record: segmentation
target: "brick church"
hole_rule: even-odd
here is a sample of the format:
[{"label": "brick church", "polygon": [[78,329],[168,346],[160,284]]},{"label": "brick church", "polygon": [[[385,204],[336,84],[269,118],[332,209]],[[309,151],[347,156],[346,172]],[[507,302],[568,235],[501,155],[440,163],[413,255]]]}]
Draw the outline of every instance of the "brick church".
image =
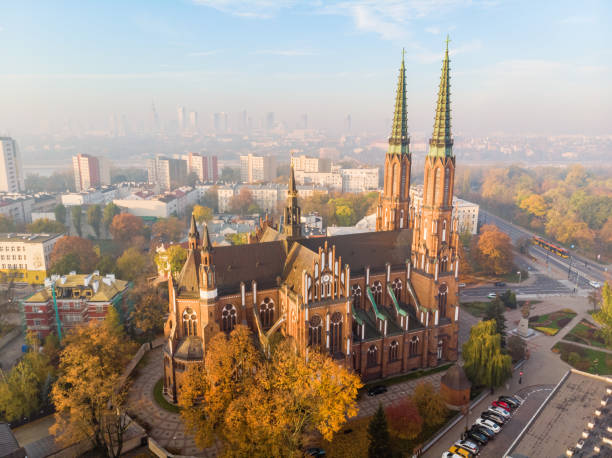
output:
[{"label": "brick church", "polygon": [[407,125],[405,66],[403,58],[399,74],[392,131],[385,159],[384,188],[381,192],[376,215],[376,232],[317,238],[302,238],[297,192],[292,168],[282,230],[266,219],[248,245],[212,247],[206,226],[200,234],[193,218],[188,238],[188,257],[179,275],[169,278],[169,316],[165,325],[164,368],[164,392],[176,402],[182,374],[191,365],[203,362],[207,345],[213,335],[220,332],[230,333],[237,324],[249,325],[265,349],[272,334],[278,332],[293,340],[302,355],[314,350],[326,352],[338,363],[359,373],[363,380],[374,380],[457,360],[459,305],[457,281],[459,272],[457,220],[452,216],[455,158],[452,151],[448,42],[440,81],[433,133],[425,161],[423,203],[416,211],[410,204],[409,192],[412,160]]}]

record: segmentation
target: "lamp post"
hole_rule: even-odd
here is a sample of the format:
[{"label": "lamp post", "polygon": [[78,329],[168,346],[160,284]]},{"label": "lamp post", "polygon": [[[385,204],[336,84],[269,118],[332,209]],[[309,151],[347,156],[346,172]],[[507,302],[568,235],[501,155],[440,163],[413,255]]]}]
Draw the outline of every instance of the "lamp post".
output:
[{"label": "lamp post", "polygon": [[519,275],[519,279],[518,283],[520,284],[521,282],[522,271],[518,270],[520,271],[517,271],[518,277]]}]

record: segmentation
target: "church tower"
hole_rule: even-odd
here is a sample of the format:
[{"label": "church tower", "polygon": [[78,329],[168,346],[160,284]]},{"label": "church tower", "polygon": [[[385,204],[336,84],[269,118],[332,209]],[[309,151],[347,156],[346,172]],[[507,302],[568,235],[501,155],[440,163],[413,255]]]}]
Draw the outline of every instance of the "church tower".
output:
[{"label": "church tower", "polygon": [[284,212],[283,232],[287,239],[292,239],[301,238],[301,211],[298,205],[298,192],[296,187],[293,163],[292,162],[290,172],[290,177],[287,195],[287,203]]},{"label": "church tower", "polygon": [[[453,141],[451,133],[449,59],[447,38],[446,48],[439,88],[433,133],[429,143],[429,151],[425,159],[422,203],[420,208],[414,208],[414,216],[412,254],[413,283],[422,303],[434,313],[434,325],[453,324],[450,334],[444,339],[433,332],[429,347],[432,352],[437,348],[437,359],[456,359],[456,339],[453,334],[458,317],[458,245],[457,222],[452,216],[455,161],[452,149]],[[430,354],[430,365],[436,360],[435,355]]]},{"label": "church tower", "polygon": [[384,187],[379,199],[376,216],[376,231],[383,231],[403,229],[409,227],[409,205],[410,199],[409,195],[411,166],[411,154],[409,150],[410,139],[408,135],[407,124],[406,89],[404,55],[402,51],[402,61],[398,81],[392,131],[389,140],[389,147],[385,157]]}]

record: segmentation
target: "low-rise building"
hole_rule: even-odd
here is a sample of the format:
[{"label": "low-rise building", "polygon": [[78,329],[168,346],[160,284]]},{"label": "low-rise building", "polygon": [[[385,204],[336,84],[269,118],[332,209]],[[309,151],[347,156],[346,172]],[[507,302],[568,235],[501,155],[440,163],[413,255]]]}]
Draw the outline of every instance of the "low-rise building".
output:
[{"label": "low-rise building", "polygon": [[27,224],[32,222],[32,207],[34,203],[34,198],[23,194],[4,193],[0,195],[0,214],[12,220],[18,224]]},{"label": "low-rise building", "polygon": [[293,165],[295,173],[299,171],[310,173],[311,172],[330,172],[331,168],[331,160],[324,158],[311,157],[303,155],[298,156],[291,156],[291,165]]},{"label": "low-rise building", "polygon": [[30,234],[2,233],[0,236],[0,269],[1,277],[0,281],[4,282],[8,281],[23,282],[34,284],[42,284],[47,276],[50,260],[50,255],[56,242],[61,238],[63,234]]},{"label": "low-rise building", "polygon": [[51,333],[57,333],[58,318],[62,334],[79,325],[94,321],[100,321],[105,319],[109,307],[118,305],[127,291],[130,285],[127,281],[116,279],[113,274],[101,275],[96,271],[91,274],[77,274],[73,272],[64,276],[55,275],[45,280],[45,287],[23,301],[23,307],[27,329],[37,334],[40,338],[44,338]]},{"label": "low-rise building", "polygon": [[61,202],[65,207],[92,205],[96,204],[101,205],[105,205],[113,201],[117,196],[117,189],[113,186],[106,186],[96,189],[90,189],[80,192],[61,194]]},{"label": "low-rise building", "polygon": [[342,191],[343,184],[342,183],[342,176],[340,173],[332,172],[313,172],[295,171],[295,175],[296,183],[300,185],[310,185],[324,188],[331,191]]},{"label": "low-rise building", "polygon": [[184,186],[173,191],[157,195],[151,192],[137,192],[123,199],[115,199],[113,203],[133,215],[143,217],[166,218],[173,216],[182,216],[187,208],[197,203],[199,198],[199,194],[198,190],[188,186]]},{"label": "low-rise building", "polygon": [[341,169],[342,183],[342,192],[348,192],[355,193],[369,191],[378,189],[379,181],[379,168],[353,168],[351,169]]}]

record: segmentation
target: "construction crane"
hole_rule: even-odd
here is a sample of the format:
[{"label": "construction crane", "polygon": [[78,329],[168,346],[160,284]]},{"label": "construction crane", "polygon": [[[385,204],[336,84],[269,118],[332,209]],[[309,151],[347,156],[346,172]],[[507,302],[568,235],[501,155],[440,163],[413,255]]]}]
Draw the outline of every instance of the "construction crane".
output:
[{"label": "construction crane", "polygon": [[55,286],[57,281],[53,280],[51,284],[53,303],[53,304],[55,315],[57,330],[58,338],[60,342],[62,339],[61,322],[59,316],[58,306],[57,303]]}]

